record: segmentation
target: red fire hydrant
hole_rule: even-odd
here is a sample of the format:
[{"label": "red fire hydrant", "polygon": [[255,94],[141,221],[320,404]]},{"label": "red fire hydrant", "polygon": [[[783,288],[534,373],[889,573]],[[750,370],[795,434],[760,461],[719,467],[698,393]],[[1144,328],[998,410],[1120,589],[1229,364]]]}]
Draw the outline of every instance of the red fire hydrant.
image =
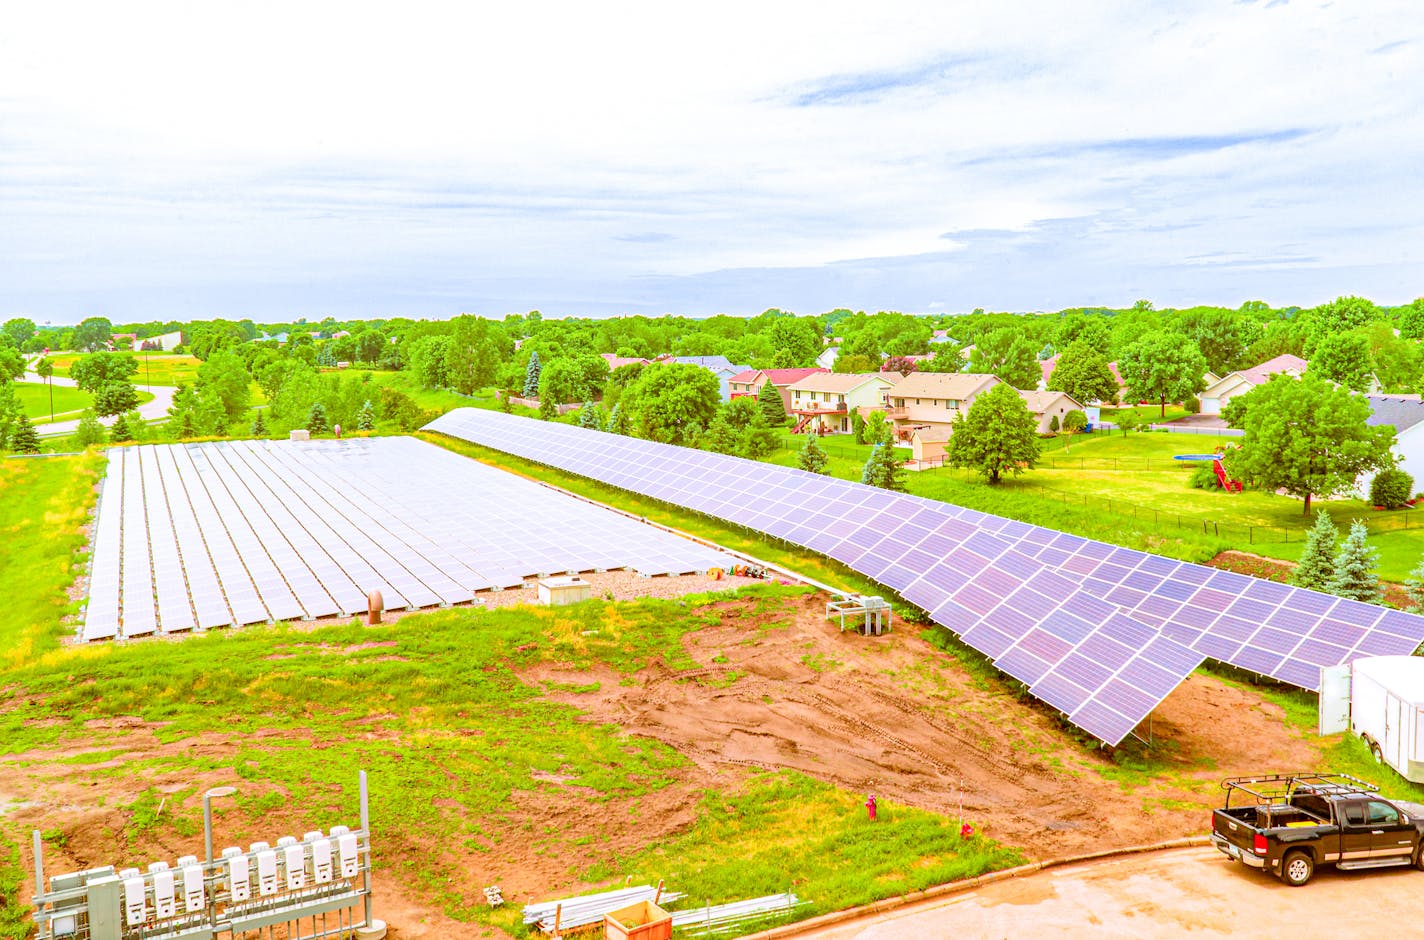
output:
[{"label": "red fire hydrant", "polygon": [[869,821],[875,821],[877,818],[877,804],[874,795],[870,795],[865,804],[868,814]]}]

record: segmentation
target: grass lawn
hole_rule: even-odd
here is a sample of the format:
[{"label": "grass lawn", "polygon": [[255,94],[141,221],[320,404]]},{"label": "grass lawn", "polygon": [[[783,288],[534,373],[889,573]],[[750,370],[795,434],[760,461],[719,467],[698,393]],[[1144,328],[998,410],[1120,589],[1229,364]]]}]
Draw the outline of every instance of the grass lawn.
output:
[{"label": "grass lawn", "polygon": [[[131,380],[138,389],[149,384],[155,385],[174,386],[181,384],[190,385],[194,383],[201,360],[189,355],[180,355],[161,353],[130,353],[139,368]],[[50,356],[55,365],[55,375],[68,376],[71,365],[84,354],[65,353]]]},{"label": "grass lawn", "polygon": [[[48,421],[51,415],[50,388],[45,385],[26,382],[16,382],[11,385],[26,415],[33,420],[42,419]],[[53,414],[57,419],[69,413],[82,411],[92,405],[92,396],[88,392],[74,387],[57,385],[52,387],[53,393]]]}]

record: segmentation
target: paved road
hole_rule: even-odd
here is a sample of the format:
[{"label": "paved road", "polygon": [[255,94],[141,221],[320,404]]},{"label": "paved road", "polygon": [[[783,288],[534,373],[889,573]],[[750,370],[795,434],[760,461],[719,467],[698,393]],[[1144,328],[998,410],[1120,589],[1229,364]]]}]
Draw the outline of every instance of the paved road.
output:
[{"label": "paved road", "polygon": [[1424,873],[1409,868],[1348,872],[1323,867],[1306,887],[1290,888],[1275,878],[1230,861],[1211,847],[1169,850],[1052,869],[801,935],[826,940],[978,940],[982,938],[1094,938],[1289,938],[1295,940],[1357,936],[1401,938],[1424,937]]},{"label": "paved road", "polygon": [[[176,387],[157,385],[149,385],[135,384],[137,390],[150,392],[155,396],[152,400],[141,405],[137,409],[141,417],[149,422],[166,419],[176,391]],[[77,428],[80,419],[35,424],[40,437],[51,437],[72,434]],[[21,377],[21,381],[43,384],[46,381],[33,372],[28,371]],[[76,383],[68,377],[52,376],[53,385],[74,387]],[[98,419],[103,425],[109,426],[116,420],[115,416]],[[26,364],[31,369],[37,357]]]}]

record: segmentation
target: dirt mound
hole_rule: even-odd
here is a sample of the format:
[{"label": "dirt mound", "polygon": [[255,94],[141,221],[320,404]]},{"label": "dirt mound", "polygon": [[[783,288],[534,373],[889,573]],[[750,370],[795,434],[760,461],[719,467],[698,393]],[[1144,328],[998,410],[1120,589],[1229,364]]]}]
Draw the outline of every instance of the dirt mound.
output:
[{"label": "dirt mound", "polygon": [[[1280,709],[1204,675],[1192,675],[1153,715],[1152,732],[1169,767],[1168,782],[1145,783],[1146,775],[1120,769],[1107,754],[1073,744],[1056,713],[1014,693],[998,680],[978,682],[906,625],[888,637],[862,638],[822,619],[821,598],[810,597],[800,606],[793,624],[763,629],[736,616],[687,636],[685,646],[701,667],[687,671],[647,670],[631,685],[611,673],[600,677],[599,691],[556,696],[587,711],[589,721],[617,723],[628,732],[665,741],[709,771],[734,766],[795,770],[829,783],[956,816],[962,796],[965,815],[985,826],[987,833],[1037,858],[1135,844],[1199,832],[1221,776],[1276,767],[1314,766],[1315,746],[1286,729]],[[588,677],[546,669],[527,676],[530,681],[570,682]]]}]

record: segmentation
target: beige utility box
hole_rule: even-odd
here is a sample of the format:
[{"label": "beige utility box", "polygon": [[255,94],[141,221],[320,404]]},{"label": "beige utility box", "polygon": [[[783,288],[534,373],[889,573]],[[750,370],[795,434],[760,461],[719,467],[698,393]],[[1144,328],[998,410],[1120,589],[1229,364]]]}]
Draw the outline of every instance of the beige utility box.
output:
[{"label": "beige utility box", "polygon": [[294,429],[289,432],[289,439],[295,441],[306,441],[310,440],[310,432],[306,429]]},{"label": "beige utility box", "polygon": [[647,901],[642,901],[635,904],[604,915],[605,940],[670,940],[672,933],[672,915],[660,908],[657,904]]},{"label": "beige utility box", "polygon": [[581,578],[574,576],[545,578],[538,582],[538,595],[540,603],[550,606],[562,606],[587,600],[592,597],[592,586]]}]

